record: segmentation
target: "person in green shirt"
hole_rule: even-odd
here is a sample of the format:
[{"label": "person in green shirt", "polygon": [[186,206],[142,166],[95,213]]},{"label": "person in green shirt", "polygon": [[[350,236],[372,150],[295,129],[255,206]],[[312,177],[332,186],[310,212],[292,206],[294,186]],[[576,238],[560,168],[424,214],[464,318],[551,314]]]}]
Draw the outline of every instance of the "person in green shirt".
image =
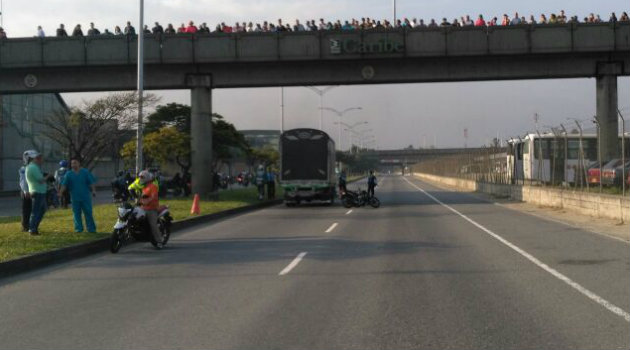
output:
[{"label": "person in green shirt", "polygon": [[43,157],[39,152],[35,152],[30,156],[34,159],[26,168],[25,174],[32,201],[32,210],[29,225],[29,233],[32,235],[39,235],[39,226],[43,218],[47,208],[46,198],[47,186],[46,182],[47,178],[43,174],[41,167],[43,163]]}]

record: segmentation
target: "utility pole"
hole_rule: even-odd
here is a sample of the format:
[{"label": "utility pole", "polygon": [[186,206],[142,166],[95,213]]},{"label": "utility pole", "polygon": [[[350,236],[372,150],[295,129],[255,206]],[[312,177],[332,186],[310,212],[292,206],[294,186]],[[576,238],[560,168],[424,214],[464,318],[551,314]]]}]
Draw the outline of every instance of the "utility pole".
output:
[{"label": "utility pole", "polygon": [[602,177],[602,173],[603,169],[601,149],[601,127],[599,122],[597,118],[597,116],[595,116],[593,122],[597,125],[598,151],[599,175],[599,184],[600,194],[603,190]]},{"label": "utility pole", "polygon": [[395,0],[393,0],[393,22],[392,24],[395,28],[397,21],[397,1]]},{"label": "utility pole", "polygon": [[[560,124],[561,127],[564,133],[564,141],[565,139],[564,146],[564,161],[563,165],[564,169],[564,180],[566,185],[570,184],[569,183],[568,178],[567,163],[568,165],[568,132],[564,125]],[[574,178],[576,174],[574,172]]]},{"label": "utility pole", "polygon": [[142,171],[143,163],[143,144],[142,140],[143,130],[143,106],[144,74],[144,0],[140,0],[139,17],[138,39],[137,80],[138,106],[138,115],[136,155],[136,176]]}]

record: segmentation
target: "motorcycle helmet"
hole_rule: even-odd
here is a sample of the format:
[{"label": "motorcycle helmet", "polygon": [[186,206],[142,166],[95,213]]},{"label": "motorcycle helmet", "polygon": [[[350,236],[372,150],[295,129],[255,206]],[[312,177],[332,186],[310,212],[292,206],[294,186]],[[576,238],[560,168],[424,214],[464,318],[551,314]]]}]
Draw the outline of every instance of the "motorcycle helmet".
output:
[{"label": "motorcycle helmet", "polygon": [[23,153],[23,161],[25,165],[29,164],[31,161],[40,155],[40,153],[35,150],[28,150]]},{"label": "motorcycle helmet", "polygon": [[153,174],[147,170],[144,170],[140,172],[138,176],[139,179],[141,184],[145,185],[149,183],[153,180]]},{"label": "motorcycle helmet", "polygon": [[67,168],[69,164],[68,165],[68,161],[64,160],[61,160],[59,163],[60,167],[65,168]]}]

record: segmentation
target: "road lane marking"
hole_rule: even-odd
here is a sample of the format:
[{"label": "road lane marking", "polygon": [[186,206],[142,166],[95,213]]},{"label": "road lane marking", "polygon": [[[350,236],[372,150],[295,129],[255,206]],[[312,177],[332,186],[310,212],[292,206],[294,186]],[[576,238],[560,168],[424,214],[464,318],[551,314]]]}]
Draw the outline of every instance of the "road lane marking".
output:
[{"label": "road lane marking", "polygon": [[352,213],[354,211],[352,209],[348,211],[348,213],[347,211],[345,215],[348,215]]},{"label": "road lane marking", "polygon": [[629,313],[582,286],[568,277],[544,263],[512,243],[480,224],[448,205],[444,203],[423,189],[414,184],[405,178],[402,178],[412,186],[430,198],[437,203],[459,216],[497,240],[518,253],[539,267],[565,283],[593,301],[599,304],[611,312],[623,318],[630,323],[630,313]]},{"label": "road lane marking", "polygon": [[337,227],[338,223],[333,223],[325,232],[325,233],[329,233],[331,232]]},{"label": "road lane marking", "polygon": [[307,253],[308,252],[300,252],[297,257],[279,273],[279,276],[282,276],[287,274],[293,269],[297,266]]}]

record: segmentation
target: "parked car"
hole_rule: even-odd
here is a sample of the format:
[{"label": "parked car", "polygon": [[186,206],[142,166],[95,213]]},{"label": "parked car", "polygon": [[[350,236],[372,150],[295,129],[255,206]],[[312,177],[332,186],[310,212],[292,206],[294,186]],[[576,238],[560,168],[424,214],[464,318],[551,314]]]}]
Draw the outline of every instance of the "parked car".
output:
[{"label": "parked car", "polygon": [[600,173],[599,162],[594,162],[596,163],[591,164],[587,170],[587,180],[589,184],[594,185],[599,185],[600,177]]},{"label": "parked car", "polygon": [[621,185],[623,169],[627,172],[630,167],[630,160],[626,160],[623,164],[621,159],[614,159],[605,165],[602,170],[602,184],[610,186],[617,185]]}]

